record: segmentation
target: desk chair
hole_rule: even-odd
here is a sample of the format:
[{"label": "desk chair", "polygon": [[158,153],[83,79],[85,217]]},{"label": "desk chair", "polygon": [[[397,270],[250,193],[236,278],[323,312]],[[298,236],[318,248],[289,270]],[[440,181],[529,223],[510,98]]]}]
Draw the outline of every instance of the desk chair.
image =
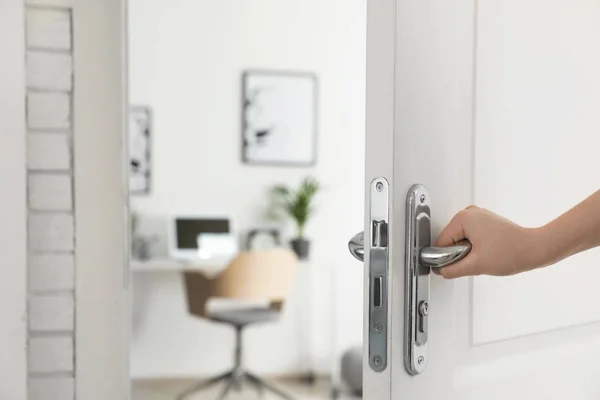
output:
[{"label": "desk chair", "polygon": [[[271,322],[278,320],[284,303],[291,292],[297,261],[295,254],[288,250],[279,249],[273,250],[240,253],[219,276],[211,279],[198,272],[185,272],[185,281],[189,313],[193,315],[214,321],[231,325],[235,329],[236,337],[233,369],[208,381],[195,385],[179,395],[177,399],[182,400],[194,393],[207,388],[223,380],[226,384],[218,399],[223,400],[232,388],[240,389],[241,384],[245,381],[255,386],[260,393],[265,389],[270,391],[287,400],[292,400],[291,396],[255,375],[242,368],[242,335],[244,328],[252,324]],[[252,300],[267,300],[270,305],[263,307],[250,307],[226,311],[209,312],[206,306],[210,298],[222,298]]]}]

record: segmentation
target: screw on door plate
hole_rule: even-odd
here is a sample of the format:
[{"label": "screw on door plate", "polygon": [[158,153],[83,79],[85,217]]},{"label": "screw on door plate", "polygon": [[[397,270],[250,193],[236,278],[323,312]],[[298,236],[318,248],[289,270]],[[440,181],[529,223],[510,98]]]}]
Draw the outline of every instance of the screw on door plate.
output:
[{"label": "screw on door plate", "polygon": [[382,358],[380,356],[376,356],[373,358],[373,362],[375,366],[380,366],[382,363]]},{"label": "screw on door plate", "polygon": [[417,362],[420,366],[421,365],[423,364],[425,360],[423,356],[419,356]]},{"label": "screw on door plate", "polygon": [[420,197],[420,202],[423,203],[425,202],[426,198],[425,194],[422,194]]},{"label": "screw on door plate", "polygon": [[379,193],[380,192],[382,191],[384,186],[382,182],[377,182],[376,185],[376,189]]}]

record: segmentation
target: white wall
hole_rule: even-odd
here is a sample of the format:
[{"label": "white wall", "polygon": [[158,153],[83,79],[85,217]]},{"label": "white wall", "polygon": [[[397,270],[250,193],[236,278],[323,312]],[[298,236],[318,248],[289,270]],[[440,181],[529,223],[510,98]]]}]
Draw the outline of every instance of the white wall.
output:
[{"label": "white wall", "polygon": [[25,72],[24,3],[19,0],[2,2],[0,17],[0,47],[3,59],[0,77],[0,163],[0,219],[0,297],[0,313],[2,320],[0,331],[0,399],[27,400],[27,297],[26,264],[27,242],[26,169],[25,87]]},{"label": "white wall", "polygon": [[[295,183],[308,174],[315,174],[327,188],[320,197],[319,214],[307,229],[314,246],[311,265],[316,281],[308,292],[306,266],[302,267],[296,292],[280,323],[249,329],[246,336],[246,364],[259,373],[281,374],[301,371],[305,366],[300,335],[313,337],[312,353],[321,373],[330,371],[331,350],[343,349],[362,342],[362,265],[351,258],[346,247],[348,238],[362,229],[363,213],[366,1],[362,0],[230,0],[130,0],[130,97],[132,103],[150,105],[154,111],[153,175],[151,196],[132,199],[132,209],[151,217],[141,226],[148,231],[162,230],[165,215],[173,211],[192,211],[232,215],[238,232],[263,225],[268,188],[275,183]],[[240,99],[242,70],[249,68],[310,71],[319,75],[319,161],[314,169],[245,166],[240,162],[241,136]],[[134,276],[134,329],[132,341],[132,375],[138,377],[211,375],[231,366],[233,335],[230,328],[187,316],[179,276],[173,274],[139,275]],[[301,306],[310,299],[314,310],[311,328],[302,327]],[[336,298],[333,313],[330,306],[332,295]]]}]

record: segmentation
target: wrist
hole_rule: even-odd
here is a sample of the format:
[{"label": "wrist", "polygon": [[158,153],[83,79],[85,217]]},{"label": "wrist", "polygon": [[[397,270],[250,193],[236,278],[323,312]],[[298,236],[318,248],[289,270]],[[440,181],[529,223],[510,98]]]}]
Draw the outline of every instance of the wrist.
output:
[{"label": "wrist", "polygon": [[532,252],[534,255],[535,268],[550,266],[573,254],[572,248],[574,245],[573,240],[573,235],[570,235],[568,230],[561,226],[555,221],[553,221],[541,227],[532,229]]},{"label": "wrist", "polygon": [[551,245],[550,234],[547,226],[536,228],[525,228],[526,233],[525,250],[527,255],[526,264],[528,269],[534,269],[550,265],[556,262],[556,256],[554,253],[555,248]]}]

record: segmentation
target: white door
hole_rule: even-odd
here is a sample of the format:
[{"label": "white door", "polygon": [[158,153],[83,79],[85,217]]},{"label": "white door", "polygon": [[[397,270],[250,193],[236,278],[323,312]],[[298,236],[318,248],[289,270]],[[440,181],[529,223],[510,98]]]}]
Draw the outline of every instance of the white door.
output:
[{"label": "white door", "polygon": [[477,277],[449,281],[431,274],[426,338],[419,337],[417,347],[405,346],[412,328],[412,313],[405,320],[405,306],[412,302],[415,316],[421,301],[413,302],[405,285],[406,255],[407,223],[422,224],[407,218],[407,195],[413,184],[423,184],[428,193],[423,199],[420,191],[415,201],[429,204],[433,240],[454,214],[470,204],[483,206],[526,226],[538,226],[548,222],[600,188],[600,0],[372,0],[368,2],[367,135],[365,242],[364,398],[373,400],[388,399],[432,400],[437,399],[600,399],[600,251],[592,250],[545,269],[506,278]]}]

